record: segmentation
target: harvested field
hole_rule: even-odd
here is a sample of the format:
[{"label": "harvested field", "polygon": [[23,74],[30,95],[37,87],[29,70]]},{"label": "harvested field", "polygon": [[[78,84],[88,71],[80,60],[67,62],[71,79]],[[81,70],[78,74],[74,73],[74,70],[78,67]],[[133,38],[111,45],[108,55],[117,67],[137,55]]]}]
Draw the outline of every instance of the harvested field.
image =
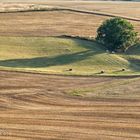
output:
[{"label": "harvested field", "polygon": [[[46,75],[32,74],[1,71],[0,74],[0,104],[1,108],[0,115],[0,139],[9,140],[23,140],[27,139],[34,140],[44,140],[48,139],[53,140],[88,140],[99,139],[110,140],[114,139],[119,140],[136,140],[140,139],[140,133],[139,135],[140,125],[140,115],[139,111],[140,107],[140,93],[135,96],[134,91],[140,91],[139,84],[140,84],[140,80],[138,77],[134,78],[130,78],[96,77],[70,77],[64,76]],[[94,93],[90,94],[90,96],[72,96],[67,93],[70,90],[84,88],[93,88],[100,84],[106,83],[106,84],[119,82],[124,81],[136,81],[135,88],[128,88],[132,98],[128,96],[124,98],[122,94],[120,98],[116,98],[117,94],[113,98],[103,97],[94,97]],[[121,88],[120,93],[126,89],[123,87],[130,86],[128,82],[123,85],[117,87]]]},{"label": "harvested field", "polygon": [[17,13],[1,13],[0,16],[1,23],[0,24],[0,35],[9,36],[57,36],[66,34],[69,35],[89,36],[92,36],[96,34],[96,30],[97,28],[100,24],[106,17],[102,17],[98,16],[83,14],[76,13],[64,11],[56,11],[52,12],[37,12]]},{"label": "harvested field", "polygon": [[[50,0],[51,1],[45,2],[45,3],[52,6],[62,6],[67,7],[80,9],[87,10],[96,11],[115,14],[126,16],[138,18],[140,18],[140,3],[138,2],[123,2],[117,1],[119,2],[103,1],[60,1],[62,0],[58,1],[54,1]],[[43,2],[42,3],[43,5]]]},{"label": "harvested field", "polygon": [[[50,11],[46,12],[35,12],[7,13],[0,13],[0,36],[56,36],[67,35],[82,36],[86,37],[93,36],[93,38],[96,34],[96,31],[99,26],[104,20],[108,18],[109,17],[99,16],[95,15],[78,13],[74,12],[64,11]],[[140,31],[140,26],[139,22],[132,22],[134,25],[137,31]]]},{"label": "harvested field", "polygon": [[[81,12],[77,12],[66,10],[55,10],[53,11],[47,11],[39,12],[39,11],[20,13],[21,12],[13,13],[0,13],[0,21],[1,19],[0,28],[0,36],[54,36],[69,35],[89,37],[90,36],[95,37],[96,33],[96,31],[99,26],[105,19],[109,18],[109,16],[104,16],[93,14],[88,14]],[[26,2],[22,3],[1,3],[0,6],[0,12],[5,11],[14,11],[23,10],[27,11],[35,8],[36,10],[41,8],[46,9],[53,7],[70,8],[78,9],[84,11],[92,11],[101,13],[109,15],[113,15],[131,18],[138,19],[140,18],[140,3],[133,2],[107,2],[87,1],[89,2],[81,1],[51,1],[37,2],[29,1],[29,3]],[[136,31],[140,32],[140,26],[139,22],[133,21],[131,21],[135,27]],[[118,9],[119,6],[119,11]]]},{"label": "harvested field", "polygon": [[[0,70],[0,140],[140,140],[140,134],[140,76],[137,76],[140,70],[140,50],[138,45],[128,50],[127,55],[117,54],[111,54],[93,41],[83,40],[77,38],[51,37],[44,36],[56,36],[69,35],[87,37],[95,37],[97,29],[102,22],[111,17],[89,13],[85,11],[98,12],[110,15],[119,15],[121,16],[140,19],[140,3],[107,2],[75,1],[38,0],[28,0],[28,2],[21,0],[11,0],[16,3],[6,3],[10,0],[0,0],[0,9],[0,67],[4,70]],[[57,74],[75,75],[75,76],[50,75],[33,73],[31,72],[45,72]],[[140,33],[140,23],[132,20],[131,21],[136,30]],[[41,11],[38,6],[50,8],[52,6],[67,9],[47,9]],[[100,73],[101,69],[104,71],[117,77],[108,77]],[[77,75],[85,75],[96,74],[101,76],[76,76]],[[30,73],[24,72],[14,72],[14,70],[30,71]],[[69,10],[72,8],[83,11],[84,12]],[[131,74],[136,76],[124,76],[122,75],[129,75]],[[123,76],[121,77],[116,75],[118,74]],[[23,3],[17,3],[19,1]]]}]

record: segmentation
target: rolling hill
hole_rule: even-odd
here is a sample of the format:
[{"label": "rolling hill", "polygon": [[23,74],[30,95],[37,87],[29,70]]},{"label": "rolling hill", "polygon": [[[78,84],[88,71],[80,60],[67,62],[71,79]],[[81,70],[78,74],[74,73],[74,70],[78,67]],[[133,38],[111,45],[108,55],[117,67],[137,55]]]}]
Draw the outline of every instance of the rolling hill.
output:
[{"label": "rolling hill", "polygon": [[[83,40],[82,39],[58,37],[0,37],[0,69],[16,70],[29,71],[43,72],[51,74],[55,74],[78,75],[89,75],[100,74],[101,71],[105,71],[104,75],[116,75],[116,74],[120,75],[139,74],[140,68],[140,47],[138,46],[131,48],[124,54],[113,54],[106,52],[105,48],[93,41]],[[127,69],[123,72],[122,69]],[[72,71],[69,70],[72,69]]]}]

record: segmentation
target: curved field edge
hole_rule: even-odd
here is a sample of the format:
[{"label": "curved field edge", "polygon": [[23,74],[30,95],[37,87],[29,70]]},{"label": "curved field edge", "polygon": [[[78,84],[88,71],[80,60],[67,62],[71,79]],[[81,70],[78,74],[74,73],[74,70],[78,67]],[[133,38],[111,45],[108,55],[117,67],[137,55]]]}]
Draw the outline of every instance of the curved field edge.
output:
[{"label": "curved field edge", "polygon": [[[98,44],[94,41],[84,39],[68,37],[0,37],[0,70],[11,70],[42,73],[51,74],[74,75],[101,75],[108,76],[106,75],[115,76],[119,76],[140,75],[140,57],[139,55],[140,51],[139,46],[134,47],[129,50],[124,54],[113,54],[106,52],[105,47]],[[103,75],[100,71],[104,71]],[[122,71],[123,68],[126,71]]]},{"label": "curved field edge", "polygon": [[18,5],[11,7],[10,6],[4,7],[1,9],[0,8],[0,13],[11,13],[26,12],[36,12],[51,11],[66,11],[79,13],[86,14],[90,14],[99,16],[112,17],[119,17],[129,20],[139,22],[140,20],[139,18],[132,17],[126,16],[119,14],[115,14],[108,12],[104,12],[96,10],[91,10],[83,9],[75,8],[64,6],[53,6],[42,4],[43,5],[39,4],[25,4],[22,6],[23,5]]}]

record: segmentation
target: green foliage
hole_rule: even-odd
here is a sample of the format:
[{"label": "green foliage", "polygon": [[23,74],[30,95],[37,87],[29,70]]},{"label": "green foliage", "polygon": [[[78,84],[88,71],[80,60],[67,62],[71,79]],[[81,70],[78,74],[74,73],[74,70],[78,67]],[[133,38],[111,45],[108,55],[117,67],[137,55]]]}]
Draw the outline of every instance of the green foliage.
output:
[{"label": "green foliage", "polygon": [[127,50],[128,48],[132,46],[136,43],[138,39],[137,36],[137,32],[135,32],[133,25],[131,23],[124,19],[118,17],[116,18],[109,19],[104,22],[103,23],[98,29],[97,32],[98,33],[96,39],[99,42],[105,45],[109,50],[114,51],[119,51],[123,52]]}]

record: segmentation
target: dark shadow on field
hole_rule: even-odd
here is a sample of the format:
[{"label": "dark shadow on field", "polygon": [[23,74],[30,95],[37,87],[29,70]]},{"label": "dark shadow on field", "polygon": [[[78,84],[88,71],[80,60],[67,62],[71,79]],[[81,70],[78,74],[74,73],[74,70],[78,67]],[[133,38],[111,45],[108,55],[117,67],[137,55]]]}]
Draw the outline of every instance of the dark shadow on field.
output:
[{"label": "dark shadow on field", "polygon": [[[73,53],[69,53],[50,57],[38,57],[34,58],[18,59],[14,59],[4,60],[0,61],[0,66],[9,67],[28,68],[36,68],[45,67],[54,66],[70,64],[76,62],[81,61],[91,56],[99,54],[104,52],[103,48],[101,48],[101,46],[94,41],[83,40],[74,38],[69,38],[73,41],[76,42],[77,46],[78,44],[79,46],[87,49],[86,51],[77,52]],[[62,38],[65,39],[67,38]]]},{"label": "dark shadow on field", "polygon": [[[135,71],[140,72],[140,59],[138,58],[129,58],[128,60],[130,64],[130,68]],[[138,44],[136,45],[131,47],[127,50],[126,54],[128,55],[132,55],[137,56],[135,55],[139,56],[140,54],[140,44]]]},{"label": "dark shadow on field", "polygon": [[81,61],[93,55],[95,55],[98,53],[91,51],[88,50],[88,51],[79,52],[71,54],[67,54],[61,55],[54,57],[40,57],[28,59],[12,59],[8,60],[0,61],[0,66],[11,67],[16,67],[27,68],[25,67],[31,68],[35,68],[44,67],[55,66],[69,64],[79,61]]},{"label": "dark shadow on field", "polygon": [[130,68],[135,71],[139,71],[140,73],[140,59],[133,59],[135,58],[131,59],[128,60],[130,64]]},{"label": "dark shadow on field", "polygon": [[130,47],[126,52],[127,55],[140,55],[140,44],[137,44],[137,45]]},{"label": "dark shadow on field", "polygon": [[65,39],[69,39],[75,42],[79,45],[81,45],[85,48],[92,50],[94,50],[95,49],[94,46],[96,46],[96,47],[96,51],[98,47],[98,50],[106,51],[106,47],[103,45],[102,45],[99,43],[94,39],[89,39],[84,37],[74,36],[64,35],[60,35],[62,36],[57,36],[57,38]]}]

